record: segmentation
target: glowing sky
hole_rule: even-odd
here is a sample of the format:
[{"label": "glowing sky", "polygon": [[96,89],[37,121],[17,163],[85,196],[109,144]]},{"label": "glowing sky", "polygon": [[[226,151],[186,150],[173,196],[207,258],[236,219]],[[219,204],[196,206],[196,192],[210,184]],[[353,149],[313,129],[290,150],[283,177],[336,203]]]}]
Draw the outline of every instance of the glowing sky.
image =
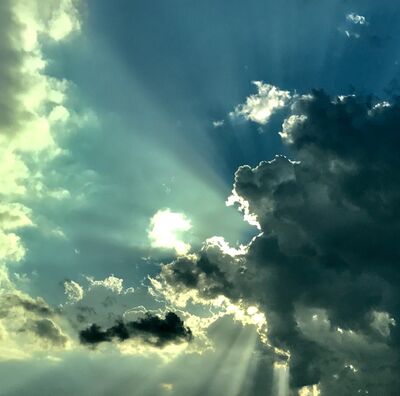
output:
[{"label": "glowing sky", "polygon": [[398,395],[400,362],[400,271],[400,174],[400,69],[400,8],[397,0],[151,0],[0,0],[0,396],[130,395],[135,396],[277,396]]}]

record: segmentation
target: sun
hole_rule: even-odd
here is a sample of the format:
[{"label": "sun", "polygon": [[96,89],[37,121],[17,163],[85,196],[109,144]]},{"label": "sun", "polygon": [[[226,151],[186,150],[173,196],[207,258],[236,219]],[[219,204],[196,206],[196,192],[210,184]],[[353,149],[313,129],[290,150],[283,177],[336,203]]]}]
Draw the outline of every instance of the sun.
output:
[{"label": "sun", "polygon": [[174,249],[178,255],[185,255],[190,249],[190,245],[182,240],[182,234],[190,230],[192,227],[191,221],[187,218],[185,214],[177,212],[171,212],[169,209],[157,211],[150,221],[150,228],[148,235],[151,241],[151,247]]}]

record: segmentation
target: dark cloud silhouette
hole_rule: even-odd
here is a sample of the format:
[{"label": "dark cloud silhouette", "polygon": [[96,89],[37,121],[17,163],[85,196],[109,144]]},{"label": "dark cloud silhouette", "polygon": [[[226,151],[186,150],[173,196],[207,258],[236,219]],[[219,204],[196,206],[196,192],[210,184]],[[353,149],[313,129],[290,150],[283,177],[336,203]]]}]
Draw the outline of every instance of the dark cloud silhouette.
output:
[{"label": "dark cloud silhouette", "polygon": [[[273,345],[290,351],[291,380],[294,388],[320,382],[325,394],[351,394],[359,389],[368,389],[370,394],[394,394],[399,384],[395,373],[398,369],[399,331],[395,323],[400,315],[399,274],[400,251],[398,240],[400,233],[400,157],[397,152],[400,145],[400,103],[374,103],[372,98],[352,96],[332,98],[322,91],[313,91],[310,95],[298,97],[294,102],[291,115],[285,120],[281,134],[294,161],[280,155],[271,161],[261,162],[257,167],[241,166],[235,174],[234,193],[242,203],[247,202],[249,212],[256,215],[262,231],[251,243],[246,254],[234,258],[206,245],[197,256],[182,257],[163,267],[160,277],[179,293],[186,289],[196,289],[201,297],[208,299],[222,294],[234,300],[242,299],[263,307],[268,319],[268,338]],[[305,322],[304,309],[314,310],[314,317],[302,327],[298,323]],[[344,347],[337,335],[354,341],[357,345]],[[331,378],[335,375],[341,376],[341,386],[333,385]],[[330,327],[324,332],[311,332],[316,325]],[[353,361],[354,371],[345,367],[349,360]],[[381,332],[375,330],[381,326],[386,329]]]},{"label": "dark cloud silhouette", "polygon": [[109,342],[113,340],[124,341],[131,338],[140,338],[145,342],[156,346],[161,347],[169,343],[188,341],[192,340],[192,333],[190,328],[184,326],[184,322],[174,312],[167,312],[164,319],[149,313],[144,317],[134,321],[125,322],[119,321],[114,325],[104,331],[98,324],[93,324],[89,327],[81,331],[79,335],[80,339],[83,344],[95,345],[102,342]]}]

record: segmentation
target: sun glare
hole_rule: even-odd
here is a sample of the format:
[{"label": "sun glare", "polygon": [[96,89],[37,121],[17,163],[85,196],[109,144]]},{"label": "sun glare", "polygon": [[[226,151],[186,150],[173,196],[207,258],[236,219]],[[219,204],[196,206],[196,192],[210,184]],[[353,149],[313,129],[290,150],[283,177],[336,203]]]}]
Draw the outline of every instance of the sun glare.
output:
[{"label": "sun glare", "polygon": [[151,219],[150,224],[150,228],[148,235],[151,241],[151,247],[161,248],[174,249],[178,255],[184,255],[189,251],[191,246],[181,239],[183,233],[189,231],[192,227],[190,220],[182,213],[176,212],[172,212],[168,209],[164,210],[159,210]]}]

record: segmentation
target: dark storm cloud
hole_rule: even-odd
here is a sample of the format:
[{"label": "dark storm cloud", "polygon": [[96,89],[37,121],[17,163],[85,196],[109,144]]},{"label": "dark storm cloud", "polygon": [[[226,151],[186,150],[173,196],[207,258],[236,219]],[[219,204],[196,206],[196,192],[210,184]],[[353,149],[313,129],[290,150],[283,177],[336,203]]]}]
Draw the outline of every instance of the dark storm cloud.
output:
[{"label": "dark storm cloud", "polygon": [[[189,288],[196,288],[201,289],[204,296],[211,297],[215,296],[221,293],[226,293],[234,288],[233,284],[228,280],[226,274],[222,271],[220,267],[211,260],[208,255],[208,249],[203,249],[198,258],[194,257],[179,257],[172,265],[168,265],[163,268],[163,272],[166,278],[180,283]],[[206,277],[201,277],[203,273]]]},{"label": "dark storm cloud", "polygon": [[[371,394],[392,394],[399,384],[395,373],[398,369],[399,335],[394,320],[399,321],[400,307],[398,265],[400,261],[398,238],[400,234],[400,158],[398,151],[400,144],[400,103],[375,103],[372,98],[351,96],[332,98],[322,91],[313,91],[311,95],[297,98],[292,108],[292,115],[283,124],[282,137],[295,161],[279,156],[254,168],[243,166],[236,171],[234,189],[236,196],[248,202],[250,212],[256,215],[263,232],[251,242],[247,254],[235,259],[205,247],[196,258],[181,258],[163,267],[161,277],[179,292],[185,289],[197,289],[200,296],[207,299],[223,294],[234,300],[243,299],[264,307],[268,322],[268,338],[273,345],[290,350],[291,382],[296,387],[320,382],[325,394],[347,394],[368,388]],[[309,333],[313,320],[303,327],[299,325],[305,314],[300,307],[325,311],[330,330],[323,338],[321,332]],[[344,348],[342,342],[334,337],[342,333],[356,341],[357,346],[348,345]],[[340,376],[340,386],[333,384],[331,378],[336,374]],[[344,368],[349,359],[359,371]],[[321,317],[316,314],[314,323],[323,323]],[[361,342],[367,344],[361,353]],[[376,331],[382,325],[385,331]]]},{"label": "dark storm cloud", "polygon": [[89,344],[94,345],[103,342],[110,342],[115,339],[119,341],[124,341],[131,338],[139,338],[145,342],[149,343],[156,346],[161,347],[169,343],[188,341],[192,340],[192,333],[190,328],[184,326],[184,322],[173,312],[167,312],[164,319],[154,315],[147,313],[145,317],[134,321],[127,322],[119,321],[114,325],[104,330],[98,324],[93,324],[86,329],[80,332],[80,339],[83,344]]}]

